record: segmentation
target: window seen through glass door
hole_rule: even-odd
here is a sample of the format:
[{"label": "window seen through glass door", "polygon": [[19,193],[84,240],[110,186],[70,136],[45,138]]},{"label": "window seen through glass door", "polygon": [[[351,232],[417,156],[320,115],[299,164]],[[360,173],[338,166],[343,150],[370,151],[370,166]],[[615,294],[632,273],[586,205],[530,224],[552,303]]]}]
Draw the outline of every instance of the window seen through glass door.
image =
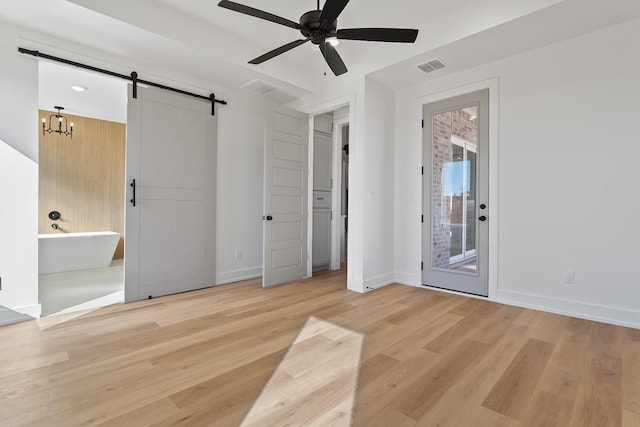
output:
[{"label": "window seen through glass door", "polygon": [[432,187],[432,268],[455,270],[472,273],[476,273],[476,213],[477,187],[476,183],[477,135],[477,106],[472,106],[432,115],[433,124]]}]

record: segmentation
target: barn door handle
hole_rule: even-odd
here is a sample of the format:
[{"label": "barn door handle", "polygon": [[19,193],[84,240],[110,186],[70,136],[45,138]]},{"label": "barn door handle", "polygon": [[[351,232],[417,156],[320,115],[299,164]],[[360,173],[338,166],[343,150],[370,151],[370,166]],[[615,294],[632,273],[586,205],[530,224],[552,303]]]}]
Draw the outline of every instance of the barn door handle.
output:
[{"label": "barn door handle", "polygon": [[136,205],[136,180],[134,179],[131,180],[133,181],[129,184],[132,188],[132,199],[130,199],[130,203],[131,202],[133,207],[137,206]]}]

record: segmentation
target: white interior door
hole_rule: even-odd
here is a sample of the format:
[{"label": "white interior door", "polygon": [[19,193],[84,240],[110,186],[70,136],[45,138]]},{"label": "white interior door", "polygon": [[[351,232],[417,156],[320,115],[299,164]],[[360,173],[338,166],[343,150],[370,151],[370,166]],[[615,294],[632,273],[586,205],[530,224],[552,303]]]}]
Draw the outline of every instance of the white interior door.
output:
[{"label": "white interior door", "polygon": [[[136,100],[129,85],[126,170],[127,182],[127,199],[125,233],[126,244],[125,257],[125,301],[133,301],[215,285],[215,203],[216,171],[216,118],[212,116],[210,103],[170,92],[149,88],[138,88]],[[132,184],[135,179],[135,198]]]},{"label": "white interior door", "polygon": [[489,138],[488,126],[489,120],[488,89],[425,105],[423,143],[424,150],[423,207],[423,265],[422,284],[484,296],[488,295],[488,261],[489,208],[488,204]]},{"label": "white interior door", "polygon": [[307,271],[307,214],[308,156],[308,119],[307,115],[289,110],[280,109],[272,112],[267,124],[267,135],[265,147],[265,177],[263,229],[264,244],[263,255],[263,286],[266,287],[303,278]]}]

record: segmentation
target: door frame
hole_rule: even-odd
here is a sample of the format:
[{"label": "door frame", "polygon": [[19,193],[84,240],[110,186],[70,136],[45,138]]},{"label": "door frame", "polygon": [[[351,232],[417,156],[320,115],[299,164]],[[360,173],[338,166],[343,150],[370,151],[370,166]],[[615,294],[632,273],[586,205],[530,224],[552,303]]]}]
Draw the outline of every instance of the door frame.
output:
[{"label": "door frame", "polygon": [[[419,278],[417,286],[472,297],[493,300],[497,300],[498,290],[499,216],[499,92],[499,77],[489,79],[463,85],[451,87],[440,91],[417,97],[415,106],[419,111],[421,118],[424,105],[485,89],[489,89],[489,136],[488,140],[489,150],[489,192],[488,203],[491,209],[491,224],[489,228],[488,273],[488,297],[477,297],[473,295],[445,289],[428,287],[422,284],[422,272],[420,265],[416,262],[416,277]],[[421,164],[424,156],[424,140],[421,132],[420,157]],[[417,254],[419,259],[423,260],[422,247]],[[422,211],[423,202],[421,193],[420,211]],[[419,178],[420,184],[419,188],[422,188],[422,174]],[[420,230],[422,230],[422,224],[420,224]]]},{"label": "door frame", "polygon": [[[349,123],[349,140],[351,144],[355,136],[355,129],[353,125],[355,118],[355,98],[353,96],[326,103],[309,110],[309,118],[308,181],[308,239],[307,244],[308,248],[307,273],[308,278],[313,276],[312,254],[313,234],[313,164],[314,122],[315,116],[335,111],[344,107],[349,107],[349,115],[345,118],[332,121],[334,125],[338,122]],[[340,156],[341,148],[337,149],[336,138],[336,132],[334,128],[332,138],[332,172],[333,186],[331,206],[332,213],[331,228],[331,253],[330,270],[339,269],[341,264],[340,259],[340,232],[338,222],[341,217],[340,212],[341,196],[337,195],[335,190],[342,182],[341,175],[342,160]],[[347,265],[349,267],[349,252],[346,253]],[[337,244],[337,258],[333,259],[336,253],[334,248]],[[337,260],[337,267],[334,268],[334,260]],[[349,227],[349,217],[347,217],[347,227]],[[351,173],[351,161],[348,172]],[[352,194],[348,195],[349,200]]]},{"label": "door frame", "polygon": [[341,263],[341,243],[342,235],[341,231],[342,209],[341,210],[342,196],[341,192],[342,184],[342,145],[343,127],[349,123],[349,117],[345,117],[333,121],[333,135],[332,158],[332,183],[333,181],[331,211],[332,209],[331,234],[331,244],[330,242],[331,253],[330,270],[336,270],[340,269]]}]

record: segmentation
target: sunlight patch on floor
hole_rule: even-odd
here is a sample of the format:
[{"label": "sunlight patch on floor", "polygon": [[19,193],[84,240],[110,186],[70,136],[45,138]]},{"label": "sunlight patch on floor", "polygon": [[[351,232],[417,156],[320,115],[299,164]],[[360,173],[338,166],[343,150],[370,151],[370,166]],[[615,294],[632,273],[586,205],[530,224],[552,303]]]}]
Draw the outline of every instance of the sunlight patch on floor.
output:
[{"label": "sunlight patch on floor", "polygon": [[122,303],[124,300],[124,291],[119,291],[114,293],[70,307],[53,314],[37,319],[38,327],[42,330],[49,328],[74,319],[93,311],[97,310],[105,306],[118,303]]},{"label": "sunlight patch on floor", "polygon": [[347,426],[351,424],[364,335],[313,317],[310,317],[242,423],[243,427],[275,425]]}]

